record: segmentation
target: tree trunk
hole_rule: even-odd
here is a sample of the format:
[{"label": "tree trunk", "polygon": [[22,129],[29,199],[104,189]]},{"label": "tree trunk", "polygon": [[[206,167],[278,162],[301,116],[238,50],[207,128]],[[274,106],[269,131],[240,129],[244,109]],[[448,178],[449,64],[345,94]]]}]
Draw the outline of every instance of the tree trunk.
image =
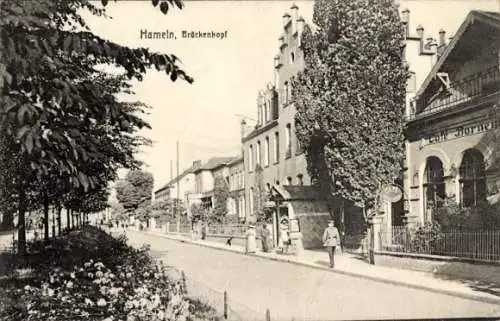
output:
[{"label": "tree trunk", "polygon": [[56,210],[54,206],[52,209],[52,237],[55,238],[56,236],[56,220],[55,218],[56,214]]},{"label": "tree trunk", "polygon": [[61,220],[62,208],[59,204],[57,207],[57,225],[58,235],[61,235]]},{"label": "tree trunk", "polygon": [[66,218],[67,220],[66,224],[68,231],[71,227],[71,222],[70,213],[70,209],[68,208],[66,208]]},{"label": "tree trunk", "polygon": [[44,240],[47,241],[49,240],[49,202],[48,195],[45,193],[44,192],[43,201],[44,221]]},{"label": "tree trunk", "polygon": [[19,201],[18,214],[18,251],[19,255],[25,255],[26,253],[26,236],[25,219],[25,215],[26,207],[24,191],[20,191],[19,195],[20,195]]}]

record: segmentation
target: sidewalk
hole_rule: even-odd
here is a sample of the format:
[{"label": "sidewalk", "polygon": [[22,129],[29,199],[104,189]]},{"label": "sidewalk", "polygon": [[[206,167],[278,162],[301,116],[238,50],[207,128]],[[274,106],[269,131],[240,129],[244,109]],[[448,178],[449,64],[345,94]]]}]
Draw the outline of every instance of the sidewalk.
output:
[{"label": "sidewalk", "polygon": [[[328,268],[328,255],[325,251],[304,250],[303,254],[299,256],[259,252],[250,255],[257,257],[290,263],[328,271],[341,274],[368,279],[373,281],[387,283],[430,291],[470,299],[496,304],[500,303],[500,296],[495,295],[475,290],[463,283],[457,281],[438,279],[429,273],[372,265],[349,254],[344,254],[336,255],[335,262],[335,269]],[[210,241],[193,240],[186,236],[171,234],[165,234],[159,231],[143,231],[141,232],[183,242],[216,249],[239,253],[244,255],[244,247],[234,245],[230,247],[222,243]]]}]

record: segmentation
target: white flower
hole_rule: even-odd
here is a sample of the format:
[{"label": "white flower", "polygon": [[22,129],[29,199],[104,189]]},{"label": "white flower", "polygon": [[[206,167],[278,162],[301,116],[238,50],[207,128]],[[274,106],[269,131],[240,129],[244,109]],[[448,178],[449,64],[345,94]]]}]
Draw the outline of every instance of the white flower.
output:
[{"label": "white flower", "polygon": [[92,306],[94,305],[93,301],[88,298],[85,298],[84,304],[85,303],[87,305]]},{"label": "white flower", "polygon": [[132,276],[133,275],[129,272],[127,272],[126,275],[127,278],[131,278]]},{"label": "white flower", "polygon": [[96,262],[94,265],[94,267],[100,268],[104,267],[104,264],[101,262]]},{"label": "white flower", "polygon": [[149,277],[149,273],[147,272],[145,272],[144,275],[144,277]]},{"label": "white flower", "polygon": [[104,274],[102,273],[104,272],[98,271],[96,273],[96,277],[101,278],[102,278]]},{"label": "white flower", "polygon": [[75,279],[76,275],[75,277],[75,272],[72,272],[70,275],[71,278],[74,279]]},{"label": "white flower", "polygon": [[91,265],[91,263],[90,262],[86,262],[84,265],[85,268],[89,268]]},{"label": "white flower", "polygon": [[89,278],[93,278],[94,277],[93,273],[89,272],[88,275]]},{"label": "white flower", "polygon": [[73,284],[70,280],[66,285],[68,288],[72,288],[73,286]]},{"label": "white flower", "polygon": [[102,307],[107,305],[107,303],[105,299],[104,298],[100,298],[97,302],[97,306]]},{"label": "white flower", "polygon": [[107,291],[105,286],[101,286],[100,289],[100,293],[103,295],[105,295]]},{"label": "white flower", "polygon": [[53,296],[54,294],[54,290],[49,288],[48,287],[47,295],[49,296]]},{"label": "white flower", "polygon": [[28,285],[26,285],[24,288],[25,291],[28,291],[32,288]]}]

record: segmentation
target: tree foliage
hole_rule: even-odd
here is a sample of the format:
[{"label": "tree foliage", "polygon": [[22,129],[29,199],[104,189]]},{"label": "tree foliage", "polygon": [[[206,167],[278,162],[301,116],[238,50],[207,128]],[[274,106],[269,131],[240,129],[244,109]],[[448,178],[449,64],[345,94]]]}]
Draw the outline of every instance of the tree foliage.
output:
[{"label": "tree foliage", "polygon": [[382,184],[392,183],[399,173],[404,154],[403,123],[406,83],[408,74],[402,53],[403,29],[397,9],[390,0],[315,0],[313,20],[317,27],[315,31],[306,25],[303,37],[305,68],[292,82],[294,96],[297,113],[295,118],[297,137],[305,148],[309,174],[320,186],[325,195],[342,197],[369,208],[374,206],[375,195]]},{"label": "tree foliage", "polygon": [[144,208],[151,204],[151,200],[154,181],[153,175],[151,173],[140,170],[133,170],[128,172],[123,180],[118,181],[115,188],[116,190],[116,198],[129,214],[134,214],[140,207]]},{"label": "tree foliage", "polygon": [[227,215],[228,211],[227,207],[229,195],[229,186],[228,184],[222,175],[217,175],[214,180],[214,206],[212,212],[211,210],[211,215],[210,220],[219,223],[223,223]]},{"label": "tree foliage", "polygon": [[[49,199],[55,205],[87,211],[102,210],[107,183],[115,178],[118,167],[136,168],[140,165],[133,156],[138,147],[148,141],[135,135],[138,129],[150,126],[137,115],[143,113],[146,106],[140,103],[128,103],[119,101],[115,95],[122,92],[130,92],[128,79],[134,78],[140,80],[150,67],[163,71],[174,81],[181,79],[190,83],[194,80],[178,67],[179,60],[176,56],[152,52],[145,48],[130,48],[102,39],[91,32],[80,14],[82,10],[87,10],[98,16],[106,17],[105,9],[98,6],[96,2],[88,0],[46,0],[32,1],[0,0],[0,139],[6,156],[0,159],[0,170],[8,172],[7,178],[0,180],[0,202],[10,204],[19,211],[20,222],[24,222],[24,213],[32,204]],[[174,5],[181,9],[182,1],[152,1],[164,14]],[[119,66],[120,75],[111,75],[98,69],[103,64]],[[20,245],[24,240],[24,229],[20,228]]]}]

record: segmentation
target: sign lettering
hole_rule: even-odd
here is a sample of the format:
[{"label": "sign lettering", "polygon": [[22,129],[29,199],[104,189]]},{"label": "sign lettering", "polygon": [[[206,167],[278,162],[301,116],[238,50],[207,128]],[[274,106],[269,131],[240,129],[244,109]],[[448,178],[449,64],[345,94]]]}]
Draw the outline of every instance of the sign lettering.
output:
[{"label": "sign lettering", "polygon": [[500,123],[496,120],[481,123],[468,126],[461,126],[457,128],[451,129],[444,129],[427,137],[428,144],[434,144],[442,142],[447,140],[464,137],[477,134],[483,133],[500,127]]}]

